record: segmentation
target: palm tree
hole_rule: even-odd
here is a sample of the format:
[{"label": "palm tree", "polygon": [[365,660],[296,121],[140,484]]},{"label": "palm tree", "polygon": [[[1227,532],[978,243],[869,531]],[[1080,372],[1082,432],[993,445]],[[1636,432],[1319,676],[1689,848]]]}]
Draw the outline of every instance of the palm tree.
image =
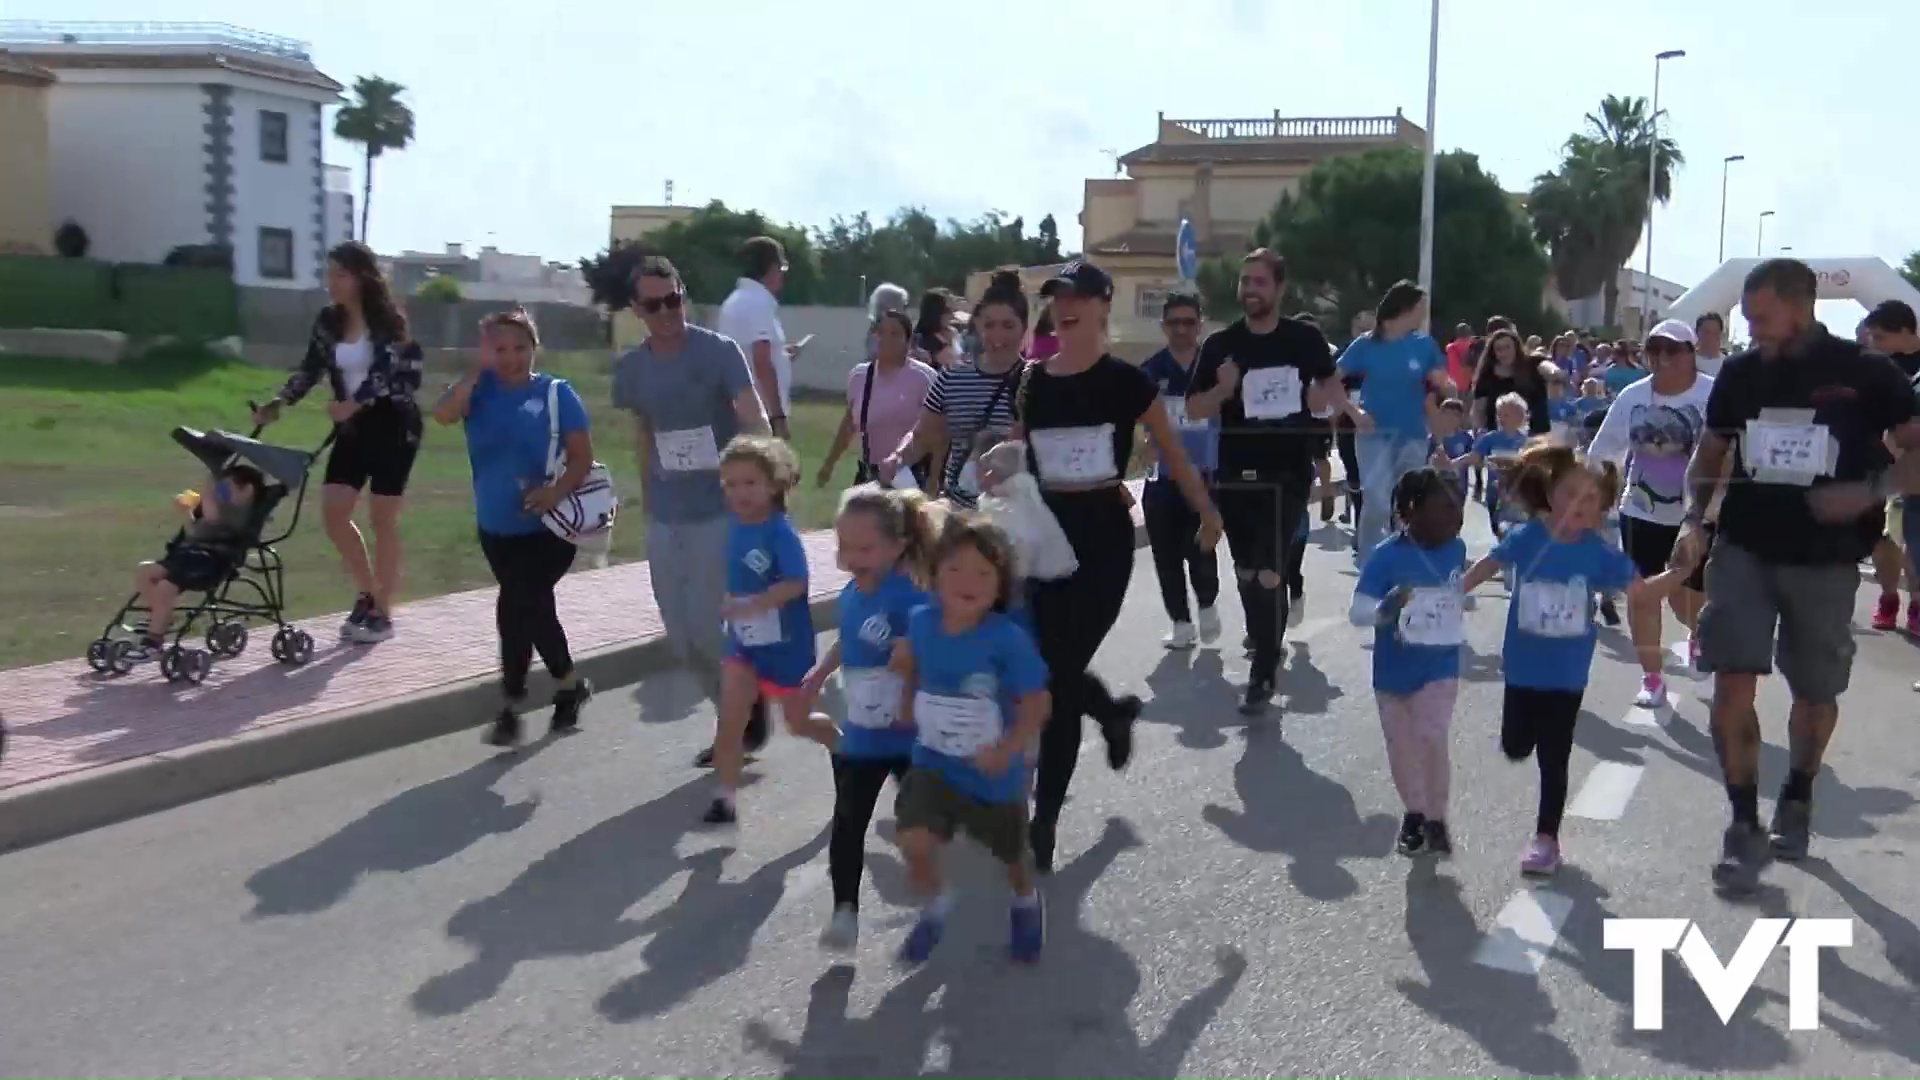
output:
[{"label": "palm tree", "polygon": [[399,99],[405,88],[399,84],[376,76],[362,76],[355,80],[352,102],[340,108],[336,116],[334,134],[341,139],[362,144],[365,154],[365,161],[360,238],[363,242],[367,239],[374,160],[385,151],[406,149],[414,137],[414,117],[409,107]]},{"label": "palm tree", "polygon": [[1664,204],[1670,197],[1673,172],[1686,161],[1674,140],[1658,136],[1645,98],[1608,95],[1597,112],[1585,115],[1585,130],[1568,138],[1559,168],[1536,178],[1528,203],[1536,237],[1550,248],[1556,285],[1569,300],[1604,292],[1606,324],[1613,326],[1618,306],[1618,272],[1637,245],[1646,221],[1649,158],[1654,160],[1654,196]]}]

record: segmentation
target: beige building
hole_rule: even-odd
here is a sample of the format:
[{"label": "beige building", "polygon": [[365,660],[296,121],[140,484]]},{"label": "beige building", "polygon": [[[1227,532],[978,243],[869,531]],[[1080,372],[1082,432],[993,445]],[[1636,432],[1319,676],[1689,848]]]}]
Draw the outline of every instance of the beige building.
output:
[{"label": "beige building", "polygon": [[[653,205],[614,205],[610,211],[610,240],[615,243],[636,241],[669,224],[691,217],[697,208],[691,206]],[[626,348],[644,339],[645,327],[632,312],[624,310],[613,315],[613,340],[616,348]]]},{"label": "beige building", "polygon": [[11,52],[0,50],[0,148],[0,236],[0,254],[49,254],[53,229],[50,204],[49,130],[47,112],[48,88],[56,81],[52,73]]}]

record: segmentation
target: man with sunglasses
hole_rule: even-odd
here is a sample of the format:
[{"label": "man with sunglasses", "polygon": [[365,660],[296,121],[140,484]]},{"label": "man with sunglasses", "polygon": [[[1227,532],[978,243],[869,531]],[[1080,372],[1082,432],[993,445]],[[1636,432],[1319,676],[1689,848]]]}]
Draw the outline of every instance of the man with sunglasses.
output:
[{"label": "man with sunglasses", "polygon": [[[725,595],[728,520],[719,479],[719,452],[736,434],[768,432],[767,418],[740,346],[733,339],[688,322],[684,287],[672,262],[657,256],[645,258],[632,276],[633,309],[649,330],[647,340],[619,357],[613,371],[613,403],[636,416],[636,452],[652,587],[670,645],[717,706],[720,668],[724,653],[720,611]],[[747,735],[750,752],[766,741],[766,715],[758,705]],[[703,768],[711,763],[710,747],[696,760]]]},{"label": "man with sunglasses", "polygon": [[[1142,507],[1159,587],[1172,627],[1162,644],[1172,651],[1215,642],[1221,632],[1221,621],[1215,606],[1220,587],[1216,553],[1200,549],[1196,540],[1200,519],[1156,461],[1144,489]],[[1158,387],[1161,399],[1196,471],[1210,485],[1216,465],[1219,420],[1189,420],[1184,404],[1199,347],[1202,316],[1198,295],[1173,291],[1164,302],[1162,327],[1167,346],[1144,361],[1141,369]],[[1197,630],[1188,602],[1188,577],[1199,609]],[[1153,443],[1142,429],[1142,456],[1153,459]]]}]

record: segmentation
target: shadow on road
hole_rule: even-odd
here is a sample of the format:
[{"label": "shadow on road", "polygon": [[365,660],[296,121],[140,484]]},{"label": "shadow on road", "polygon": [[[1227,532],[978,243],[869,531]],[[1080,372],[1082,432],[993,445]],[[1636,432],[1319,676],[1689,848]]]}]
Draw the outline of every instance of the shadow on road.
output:
[{"label": "shadow on road", "polygon": [[1255,852],[1289,855],[1288,876],[1294,887],[1308,897],[1326,902],[1344,899],[1358,892],[1358,882],[1342,864],[1347,859],[1379,859],[1390,851],[1399,821],[1391,814],[1360,815],[1351,792],[1338,781],[1309,769],[1299,752],[1287,745],[1276,726],[1258,723],[1245,730],[1246,747],[1233,769],[1235,790],[1244,808],[1238,813],[1214,803],[1203,807],[1202,817],[1238,845]]}]

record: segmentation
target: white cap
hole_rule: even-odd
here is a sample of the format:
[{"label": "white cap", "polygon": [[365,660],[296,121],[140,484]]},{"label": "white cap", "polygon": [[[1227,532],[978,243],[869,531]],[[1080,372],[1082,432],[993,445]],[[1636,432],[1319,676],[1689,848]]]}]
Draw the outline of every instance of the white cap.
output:
[{"label": "white cap", "polygon": [[1679,319],[1666,319],[1657,324],[1647,336],[1648,341],[1656,337],[1663,338],[1692,347],[1697,345],[1697,339],[1691,326]]}]

